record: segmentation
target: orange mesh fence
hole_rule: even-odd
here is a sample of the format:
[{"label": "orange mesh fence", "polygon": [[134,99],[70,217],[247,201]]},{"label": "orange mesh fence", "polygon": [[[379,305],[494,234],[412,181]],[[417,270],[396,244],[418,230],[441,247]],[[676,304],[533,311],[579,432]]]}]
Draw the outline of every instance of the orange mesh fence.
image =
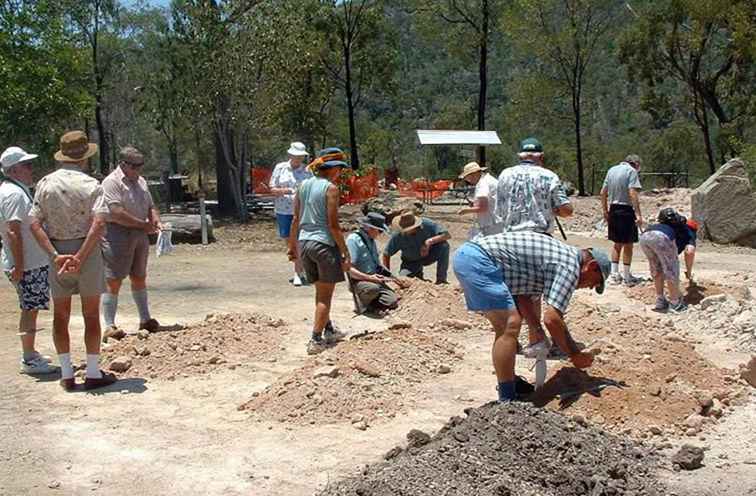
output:
[{"label": "orange mesh fence", "polygon": [[272,170],[264,168],[257,168],[255,167],[251,169],[251,183],[254,193],[262,195],[271,193],[269,184],[272,174]]},{"label": "orange mesh fence", "polygon": [[448,180],[430,181],[423,179],[416,179],[409,182],[399,180],[398,185],[398,189],[401,196],[413,196],[419,199],[437,199],[454,186],[454,182]]},{"label": "orange mesh fence", "polygon": [[370,169],[367,173],[361,176],[354,175],[351,171],[345,171],[338,182],[341,192],[341,204],[354,204],[361,203],[369,199],[377,196],[379,192],[379,178],[376,169]]}]

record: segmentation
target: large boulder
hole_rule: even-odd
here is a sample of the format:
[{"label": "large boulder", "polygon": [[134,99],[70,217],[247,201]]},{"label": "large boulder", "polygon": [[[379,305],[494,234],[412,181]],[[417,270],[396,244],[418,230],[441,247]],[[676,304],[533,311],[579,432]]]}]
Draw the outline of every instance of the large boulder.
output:
[{"label": "large boulder", "polygon": [[714,242],[728,244],[733,243],[756,248],[756,195],[753,191],[745,164],[741,159],[736,158],[729,161],[693,192],[691,199],[692,217],[701,224],[699,235]]}]

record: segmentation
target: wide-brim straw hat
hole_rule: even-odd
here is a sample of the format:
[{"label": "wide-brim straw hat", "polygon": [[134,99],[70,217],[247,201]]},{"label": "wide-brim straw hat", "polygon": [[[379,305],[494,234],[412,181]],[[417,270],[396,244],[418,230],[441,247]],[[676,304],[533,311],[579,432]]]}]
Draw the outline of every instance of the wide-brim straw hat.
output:
[{"label": "wide-brim straw hat", "polygon": [[407,233],[416,229],[421,225],[422,221],[419,217],[415,216],[412,211],[406,211],[395,217],[392,221],[392,227],[396,230],[400,231],[403,233]]},{"label": "wide-brim straw hat", "polygon": [[482,167],[476,162],[470,162],[464,166],[462,173],[459,175],[459,179],[463,179],[468,176],[475,173],[480,172],[484,172],[489,169],[486,167]]},{"label": "wide-brim straw hat", "polygon": [[54,157],[56,161],[65,163],[72,162],[78,162],[90,158],[98,152],[98,146],[94,143],[90,143],[86,134],[82,131],[72,131],[63,135],[60,140],[60,150],[55,153]]}]

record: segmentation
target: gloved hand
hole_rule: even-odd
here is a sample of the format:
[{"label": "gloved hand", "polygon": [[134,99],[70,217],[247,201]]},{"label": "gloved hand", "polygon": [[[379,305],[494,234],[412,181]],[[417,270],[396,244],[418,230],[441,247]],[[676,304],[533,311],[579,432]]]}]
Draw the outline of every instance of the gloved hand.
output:
[{"label": "gloved hand", "polygon": [[571,361],[576,368],[582,369],[589,368],[592,364],[594,360],[593,353],[579,352],[573,354],[569,357]]}]

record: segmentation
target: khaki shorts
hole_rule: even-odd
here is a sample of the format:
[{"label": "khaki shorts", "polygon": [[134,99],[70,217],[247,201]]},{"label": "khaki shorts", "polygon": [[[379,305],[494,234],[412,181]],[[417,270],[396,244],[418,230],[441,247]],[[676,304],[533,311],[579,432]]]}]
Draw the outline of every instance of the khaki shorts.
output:
[{"label": "khaki shorts", "polygon": [[121,280],[128,276],[143,278],[147,276],[147,265],[149,253],[149,240],[146,231],[128,228],[114,223],[108,223],[105,237],[102,244],[102,251],[105,264],[105,278]]},{"label": "khaki shorts", "polygon": [[328,245],[320,242],[308,240],[299,243],[301,261],[309,282],[338,283],[344,281],[345,277],[342,269],[340,252],[337,247]]},{"label": "khaki shorts", "polygon": [[[83,297],[102,295],[105,289],[104,267],[101,248],[98,244],[82,265],[81,270],[77,273],[69,273],[59,276],[55,268],[51,266],[49,280],[52,299],[70,297],[78,293]],[[83,244],[84,238],[74,240],[57,240],[52,242],[59,254],[75,254]]]}]

